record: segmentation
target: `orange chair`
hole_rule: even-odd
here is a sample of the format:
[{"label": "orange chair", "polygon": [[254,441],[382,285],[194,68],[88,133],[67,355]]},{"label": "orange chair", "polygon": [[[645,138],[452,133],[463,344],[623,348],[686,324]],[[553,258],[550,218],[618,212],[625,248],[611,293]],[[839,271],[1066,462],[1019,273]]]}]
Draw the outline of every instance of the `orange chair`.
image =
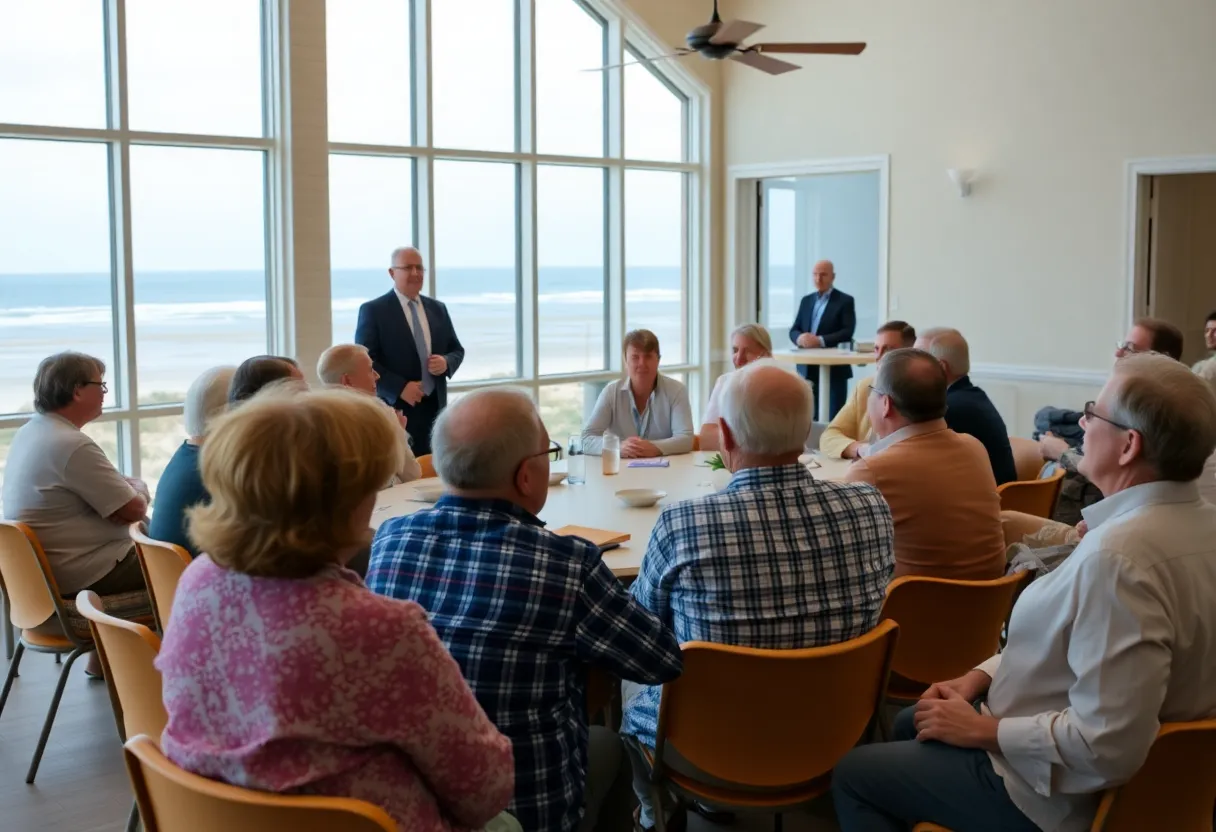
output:
[{"label": "orange chair", "polygon": [[265,830],[292,830],[296,832],[397,832],[397,825],[382,808],[364,801],[346,798],[282,795],[246,789],[208,779],[183,770],[165,757],[154,740],[144,734],[129,739],[124,746],[124,756],[146,832],[261,832]]},{"label": "orange chair", "polygon": [[421,469],[421,479],[437,477],[433,462],[431,453],[417,457],[417,461]]},{"label": "orange chair", "polygon": [[1046,463],[1040,452],[1038,442],[1024,438],[1011,436],[1009,439],[1015,464],[1018,481],[1034,481],[1039,479],[1042,469]]},{"label": "orange chair", "polygon": [[[1091,832],[1142,832],[1146,830],[1212,830],[1213,806],[1216,802],[1216,720],[1162,724],[1142,768],[1124,785],[1106,790],[1090,828]],[[952,832],[947,828],[930,823],[918,823],[913,832]]]},{"label": "orange chair", "polygon": [[699,433],[694,433],[693,442],[693,451],[701,451],[701,438]]},{"label": "orange chair", "polygon": [[987,581],[960,581],[917,576],[904,576],[894,580],[888,587],[881,615],[881,620],[893,620],[899,624],[900,638],[891,667],[892,675],[886,694],[887,699],[902,702],[917,699],[930,684],[961,676],[999,651],[1001,632],[1010,614],[1016,595],[1029,576],[1027,572]]},{"label": "orange chair", "polygon": [[1018,511],[1039,517],[1050,518],[1054,510],[1060,491],[1065,471],[1061,466],[1049,477],[1031,481],[1018,481],[1006,483],[998,487],[997,491],[1000,498],[1002,511]]},{"label": "orange chair", "polygon": [[[27,784],[34,782],[71,668],[77,658],[95,649],[88,621],[77,612],[74,601],[62,597],[44,552],[34,532],[25,524],[0,520],[0,576],[8,592],[10,621],[21,633],[0,698],[1,715],[15,679],[25,650],[67,657],[61,671],[26,779]],[[145,591],[106,596],[103,601],[113,614],[126,619],[152,621],[151,606]]]},{"label": "orange chair", "polygon": [[[684,670],[679,679],[662,686],[655,751],[634,742],[634,747],[649,765],[658,829],[664,832],[663,799],[668,790],[712,806],[776,811],[775,829],[781,830],[781,811],[805,805],[830,789],[830,772],[839,759],[874,728],[899,630],[894,622],[886,621],[859,638],[827,647],[793,650],[764,650],[698,642],[682,644]],[[668,745],[696,769],[698,775],[688,775],[669,768],[664,759]]]},{"label": "orange chair", "polygon": [[135,545],[153,608],[157,630],[163,634],[168,622],[178,583],[183,572],[192,561],[190,554],[183,548],[175,544],[155,540],[146,536],[141,521],[130,525],[129,533]]}]

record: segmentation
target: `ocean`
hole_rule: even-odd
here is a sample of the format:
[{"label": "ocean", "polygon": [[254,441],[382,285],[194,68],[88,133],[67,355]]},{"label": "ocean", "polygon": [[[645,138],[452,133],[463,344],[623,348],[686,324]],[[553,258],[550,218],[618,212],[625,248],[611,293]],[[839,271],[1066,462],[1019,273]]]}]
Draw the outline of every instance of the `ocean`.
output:
[{"label": "ocean", "polygon": [[[237,362],[266,350],[266,291],[263,271],[137,272],[135,278],[136,348],[141,402],[180,401],[191,381],[206,367]],[[116,381],[110,275],[91,274],[0,274],[0,413],[25,412],[32,406],[32,379],[39,360],[49,354],[70,348],[98,356],[109,364],[108,381]],[[515,313],[515,275],[512,269],[446,268],[436,272],[436,297],[447,304],[467,354],[456,380],[473,381],[516,375],[517,319]],[[604,369],[604,272],[595,268],[550,267],[538,271],[538,324],[542,375]],[[628,326],[652,329],[661,341],[665,364],[685,361],[687,354],[679,269],[667,267],[635,267],[627,269],[626,316]],[[334,342],[352,341],[359,304],[388,290],[391,284],[384,268],[337,269],[332,272],[332,322]]]}]

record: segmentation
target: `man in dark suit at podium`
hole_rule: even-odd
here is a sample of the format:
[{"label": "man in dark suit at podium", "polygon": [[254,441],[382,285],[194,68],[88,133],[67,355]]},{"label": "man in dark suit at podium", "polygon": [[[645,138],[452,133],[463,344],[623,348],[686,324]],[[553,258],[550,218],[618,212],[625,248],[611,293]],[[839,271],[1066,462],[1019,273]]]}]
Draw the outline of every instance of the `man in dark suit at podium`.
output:
[{"label": "man in dark suit at podium", "polygon": [[420,295],[426,272],[420,252],[415,247],[404,247],[393,251],[389,273],[395,287],[386,294],[360,305],[354,341],[368,349],[378,376],[377,394],[407,418],[406,426],[415,454],[420,456],[431,452],[431,428],[447,399],[446,381],[456,372],[464,358],[464,350],[457,336],[445,304]]},{"label": "man in dark suit at podium", "polygon": [[[813,268],[813,278],[816,291],[802,298],[797,315],[789,334],[792,342],[799,348],[835,348],[839,343],[853,340],[856,324],[854,297],[833,288],[835,277],[833,262],[821,259]],[[853,374],[850,365],[830,367],[830,418],[834,418],[846,401],[848,380]],[[799,365],[799,371],[812,385],[816,408],[819,408],[820,392],[818,388],[819,366]]]}]

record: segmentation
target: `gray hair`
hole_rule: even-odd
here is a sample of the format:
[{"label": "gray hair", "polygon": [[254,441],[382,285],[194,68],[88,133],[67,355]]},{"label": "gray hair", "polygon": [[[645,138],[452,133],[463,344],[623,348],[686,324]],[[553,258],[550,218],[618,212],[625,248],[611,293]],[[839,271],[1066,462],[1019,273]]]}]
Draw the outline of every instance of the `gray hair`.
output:
[{"label": "gray hair", "polygon": [[343,375],[351,374],[355,369],[355,361],[357,356],[370,354],[365,346],[357,344],[338,344],[326,349],[320,357],[317,367],[317,374],[321,382],[328,385],[339,385]]},{"label": "gray hair", "polygon": [[766,354],[771,355],[773,350],[771,338],[767,330],[761,325],[754,323],[746,323],[735,328],[732,332],[730,337],[732,341],[735,336],[742,336],[750,339],[758,345]]},{"label": "gray hair", "polygon": [[945,370],[937,357],[924,350],[912,348],[902,348],[888,352],[878,364],[872,392],[888,396],[897,412],[915,424],[943,418],[946,412],[947,379]]},{"label": "gray hair", "polygon": [[35,410],[40,413],[48,413],[60,410],[72,403],[76,390],[92,381],[94,374],[105,375],[105,363],[100,359],[80,352],[66,351],[49,356],[41,361],[36,371],[33,385]]},{"label": "gray hair", "polygon": [[395,248],[390,255],[390,265],[394,264],[397,260],[399,255],[401,255],[408,251],[416,251],[421,257],[421,251],[415,245],[408,245]]},{"label": "gray hair", "polygon": [[1129,354],[1116,363],[1112,375],[1114,384],[1111,419],[1141,433],[1144,458],[1163,480],[1186,482],[1198,479],[1206,461],[1216,449],[1216,393],[1212,385],[1172,358],[1159,353]]},{"label": "gray hair", "polygon": [[525,391],[507,388],[490,388],[471,392],[445,408],[435,422],[431,441],[434,467],[442,481],[455,488],[474,491],[497,489],[508,485],[522,460],[539,450],[544,436],[544,429],[534,402]]},{"label": "gray hair", "polygon": [[[813,396],[809,385],[770,359],[759,359],[729,374],[720,395],[720,418],[728,425],[742,451],[765,456],[774,456],[803,450],[809,434],[813,416]],[[789,383],[783,385],[773,372],[789,378]]]},{"label": "gray hair", "polygon": [[190,386],[186,394],[184,405],[184,422],[186,434],[191,437],[204,436],[212,419],[226,410],[228,402],[228,391],[231,380],[236,371],[236,366],[215,366],[201,373]]},{"label": "gray hair", "polygon": [[949,364],[951,371],[960,376],[968,374],[970,370],[969,345],[958,329],[940,327],[929,329],[921,333],[920,337],[925,343],[925,350],[939,360]]}]

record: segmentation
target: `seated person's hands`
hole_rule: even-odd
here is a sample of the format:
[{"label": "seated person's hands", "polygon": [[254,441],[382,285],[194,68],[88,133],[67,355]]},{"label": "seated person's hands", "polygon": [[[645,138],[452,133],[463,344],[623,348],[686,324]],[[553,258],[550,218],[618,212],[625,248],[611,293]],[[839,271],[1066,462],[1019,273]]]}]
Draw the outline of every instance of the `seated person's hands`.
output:
[{"label": "seated person's hands", "polygon": [[948,691],[952,692],[969,702],[973,701],[986,692],[991,683],[991,678],[981,670],[972,670],[963,676],[950,680],[939,682],[932,685],[921,695],[920,700],[946,699]]},{"label": "seated person's hands", "polygon": [[986,750],[999,751],[997,740],[998,719],[979,713],[968,698],[963,697],[954,687],[939,688],[944,698],[923,698],[915,705],[914,724],[919,742],[932,740],[963,748],[981,748]]},{"label": "seated person's hands", "polygon": [[1040,437],[1039,442],[1039,448],[1041,455],[1045,460],[1058,461],[1063,453],[1070,447],[1066,441],[1049,432]]},{"label": "seated person's hands", "polygon": [[639,437],[630,437],[623,440],[621,444],[621,454],[622,458],[648,458],[657,457],[662,455],[659,449],[652,443]]}]

